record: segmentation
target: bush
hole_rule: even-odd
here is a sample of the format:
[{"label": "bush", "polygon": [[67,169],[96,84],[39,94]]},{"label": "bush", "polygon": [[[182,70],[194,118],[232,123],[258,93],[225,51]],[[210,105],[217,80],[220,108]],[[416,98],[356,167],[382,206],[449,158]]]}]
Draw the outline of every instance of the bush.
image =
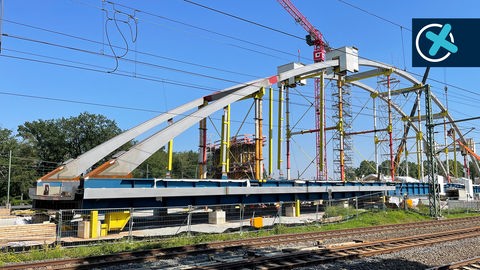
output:
[{"label": "bush", "polygon": [[325,209],[325,216],[328,217],[333,217],[338,216],[347,217],[352,215],[355,213],[355,209],[352,207],[351,206],[345,207],[342,205],[334,205],[332,206],[327,206]]}]

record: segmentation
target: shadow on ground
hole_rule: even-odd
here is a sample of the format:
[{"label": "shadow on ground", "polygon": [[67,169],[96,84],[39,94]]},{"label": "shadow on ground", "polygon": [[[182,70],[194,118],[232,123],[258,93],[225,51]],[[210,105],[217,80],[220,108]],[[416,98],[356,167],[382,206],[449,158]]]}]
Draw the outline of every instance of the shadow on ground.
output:
[{"label": "shadow on ground", "polygon": [[334,263],[313,266],[300,268],[297,268],[297,270],[309,270],[313,269],[318,270],[377,270],[421,270],[426,269],[432,267],[432,266],[427,265],[417,262],[399,259],[374,259],[366,258],[361,260],[341,261]]}]

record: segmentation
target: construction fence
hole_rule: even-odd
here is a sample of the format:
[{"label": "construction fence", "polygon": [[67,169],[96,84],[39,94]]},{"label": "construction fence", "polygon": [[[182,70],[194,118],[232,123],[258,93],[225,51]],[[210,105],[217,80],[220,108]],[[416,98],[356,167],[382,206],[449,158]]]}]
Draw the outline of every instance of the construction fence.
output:
[{"label": "construction fence", "polygon": [[480,212],[480,201],[478,200],[447,200],[445,203],[445,207],[442,207],[442,212],[448,214],[459,213]]},{"label": "construction fence", "polygon": [[99,243],[104,240],[125,239],[131,241],[139,241],[201,234],[224,233],[240,233],[248,231],[269,230],[280,224],[287,226],[332,223],[354,218],[363,213],[382,210],[385,206],[383,193],[379,193],[365,196],[339,200],[323,200],[269,203],[218,205],[208,205],[161,208],[128,208],[106,209],[85,209],[63,210],[58,211],[56,218],[57,227],[56,244],[64,246]]}]

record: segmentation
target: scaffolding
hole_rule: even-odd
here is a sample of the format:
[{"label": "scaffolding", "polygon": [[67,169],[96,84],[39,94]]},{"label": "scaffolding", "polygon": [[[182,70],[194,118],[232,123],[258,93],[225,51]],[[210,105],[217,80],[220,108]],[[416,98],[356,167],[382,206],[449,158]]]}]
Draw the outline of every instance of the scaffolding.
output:
[{"label": "scaffolding", "polygon": [[[256,147],[254,135],[248,134],[244,134],[230,138],[229,153],[229,158],[228,179],[255,179],[256,172],[255,165],[255,151]],[[221,155],[220,153],[221,145],[219,140],[213,144],[209,144],[207,148],[209,153],[210,164],[210,172],[212,172],[212,178],[217,179],[222,179]],[[263,136],[261,148],[266,144],[266,137]],[[266,174],[262,177],[266,178]]]},{"label": "scaffolding", "polygon": [[[351,136],[345,134],[350,132],[352,128],[351,90],[351,88],[349,84],[340,83],[339,85],[332,84],[332,94],[333,100],[332,105],[334,112],[333,118],[337,120],[337,130],[333,136],[333,150],[334,154],[333,167],[333,173],[336,180],[345,180],[345,172],[347,172],[353,168],[353,159],[352,140]],[[346,179],[350,181],[354,179]]]}]

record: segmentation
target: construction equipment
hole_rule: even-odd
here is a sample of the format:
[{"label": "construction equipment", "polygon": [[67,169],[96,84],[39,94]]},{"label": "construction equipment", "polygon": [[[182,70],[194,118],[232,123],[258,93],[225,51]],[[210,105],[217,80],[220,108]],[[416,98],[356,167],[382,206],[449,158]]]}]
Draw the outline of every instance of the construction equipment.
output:
[{"label": "construction equipment", "polygon": [[480,155],[477,154],[470,148],[459,139],[458,138],[457,143],[461,146],[462,154],[463,155],[465,156],[467,153],[474,157],[478,160],[480,161]]},{"label": "construction equipment", "polygon": [[309,33],[306,36],[306,41],[309,46],[314,46],[314,51],[313,56],[314,62],[321,62],[325,60],[326,46],[324,41],[323,36],[320,31],[315,28],[307,19],[293,4],[290,0],[277,0],[282,6],[295,20],[298,23]]},{"label": "construction equipment", "polygon": [[[325,129],[325,108],[323,88],[323,80],[317,77],[315,80],[315,112],[316,148],[317,171],[316,175],[318,180],[327,180],[327,171],[325,151],[326,150]],[[298,23],[309,33],[306,36],[306,43],[310,46],[314,46],[313,57],[314,62],[321,62],[325,61],[325,57],[327,45],[324,41],[322,33],[313,26],[307,19],[293,4],[290,0],[277,0],[278,2],[294,19]]]}]

